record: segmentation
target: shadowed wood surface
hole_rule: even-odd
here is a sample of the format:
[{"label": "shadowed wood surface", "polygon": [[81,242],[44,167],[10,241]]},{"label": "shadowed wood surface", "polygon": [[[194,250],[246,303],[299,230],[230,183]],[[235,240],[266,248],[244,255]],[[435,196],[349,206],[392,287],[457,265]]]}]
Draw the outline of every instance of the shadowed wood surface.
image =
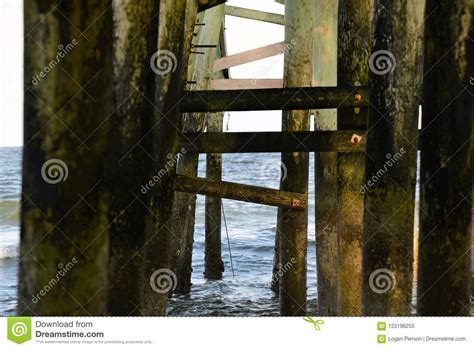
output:
[{"label": "shadowed wood surface", "polygon": [[299,110],[333,108],[345,106],[368,106],[368,90],[363,88],[343,87],[291,87],[293,88],[244,90],[210,91],[189,91],[183,92],[180,102],[180,112],[200,112],[231,111],[286,110]]}]

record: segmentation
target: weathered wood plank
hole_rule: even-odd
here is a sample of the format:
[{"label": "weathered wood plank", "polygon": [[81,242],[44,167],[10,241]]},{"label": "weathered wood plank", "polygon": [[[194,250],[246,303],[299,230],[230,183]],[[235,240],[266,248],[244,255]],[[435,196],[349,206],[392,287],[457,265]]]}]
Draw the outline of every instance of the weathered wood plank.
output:
[{"label": "weathered wood plank", "polygon": [[[208,132],[204,133],[196,132],[186,132],[180,138],[180,146],[186,149],[187,153],[222,153],[289,152],[357,152],[365,151],[365,136],[360,130],[354,131],[347,130],[345,131],[298,131],[292,132],[288,131],[282,132],[228,132],[224,133],[214,132]],[[355,133],[363,138],[357,142],[353,140]]]},{"label": "weathered wood plank", "polygon": [[306,194],[296,193],[274,189],[266,188],[250,185],[221,181],[213,181],[202,178],[196,178],[179,175],[177,175],[174,180],[175,183],[174,190],[183,192],[217,197],[272,206],[285,207],[297,210],[304,210],[307,206],[307,198]]},{"label": "weathered wood plank", "polygon": [[252,89],[275,88],[283,88],[283,79],[218,79],[213,81],[212,79],[210,89],[213,90],[233,90]]},{"label": "weathered wood plank", "polygon": [[231,16],[243,18],[265,22],[276,24],[284,25],[285,23],[284,15],[283,15],[261,11],[239,7],[229,5],[225,5],[225,14]]},{"label": "weathered wood plank", "polygon": [[221,58],[216,60],[212,68],[213,72],[229,68],[251,62],[274,56],[283,53],[285,45],[284,41],[265,46]]},{"label": "weathered wood plank", "polygon": [[180,112],[198,112],[268,110],[298,110],[317,109],[334,108],[346,106],[352,106],[357,107],[368,106],[368,90],[364,88],[342,87],[296,87],[292,88],[283,88],[247,90],[207,91],[189,91],[183,92],[183,97],[180,102]]}]

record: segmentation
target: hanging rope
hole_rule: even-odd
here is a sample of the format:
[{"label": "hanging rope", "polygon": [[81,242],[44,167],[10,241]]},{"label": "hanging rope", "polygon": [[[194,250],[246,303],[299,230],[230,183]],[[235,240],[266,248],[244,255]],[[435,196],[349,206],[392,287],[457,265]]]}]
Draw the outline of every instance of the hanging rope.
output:
[{"label": "hanging rope", "polygon": [[235,277],[235,273],[234,272],[232,256],[231,249],[230,241],[228,231],[226,219],[224,208],[222,200],[221,201],[222,213],[223,215],[226,232],[227,239],[228,245],[229,254],[230,258],[230,261],[232,272],[233,277]]}]

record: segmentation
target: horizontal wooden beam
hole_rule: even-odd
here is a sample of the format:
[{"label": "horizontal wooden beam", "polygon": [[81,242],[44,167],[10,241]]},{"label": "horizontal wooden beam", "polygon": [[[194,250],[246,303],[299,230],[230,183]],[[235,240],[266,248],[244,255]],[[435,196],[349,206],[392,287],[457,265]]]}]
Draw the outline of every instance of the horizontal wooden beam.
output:
[{"label": "horizontal wooden beam", "polygon": [[213,72],[229,68],[251,62],[266,58],[277,55],[283,53],[284,47],[284,42],[277,43],[261,47],[243,52],[228,56],[220,58],[215,60],[212,70]]},{"label": "horizontal wooden beam", "polygon": [[198,11],[199,12],[201,12],[211,8],[218,5],[223,4],[228,0],[199,0]]},{"label": "horizontal wooden beam", "polygon": [[365,150],[366,139],[363,131],[308,131],[292,132],[287,131],[283,132],[227,132],[183,133],[180,138],[180,146],[191,153],[254,153],[277,152],[357,152]]},{"label": "horizontal wooden beam", "polygon": [[211,181],[206,179],[177,175],[175,178],[175,191],[223,198],[272,206],[295,208],[296,209],[305,209],[307,206],[307,198],[306,194],[288,192],[284,191],[243,184],[220,181]]},{"label": "horizontal wooden beam", "polygon": [[183,91],[179,107],[181,112],[202,112],[235,111],[278,110],[300,110],[334,108],[355,106],[353,107],[368,106],[368,90],[363,88],[356,89],[352,87],[347,88],[335,87],[303,87],[301,88],[282,88],[245,90],[207,91]]},{"label": "horizontal wooden beam", "polygon": [[284,25],[285,23],[284,15],[266,12],[244,8],[227,5],[225,7],[225,14],[231,16],[260,21],[271,23],[275,24]]},{"label": "horizontal wooden beam", "polygon": [[275,88],[283,88],[283,79],[217,79],[211,81],[211,90],[227,90],[250,89]]}]

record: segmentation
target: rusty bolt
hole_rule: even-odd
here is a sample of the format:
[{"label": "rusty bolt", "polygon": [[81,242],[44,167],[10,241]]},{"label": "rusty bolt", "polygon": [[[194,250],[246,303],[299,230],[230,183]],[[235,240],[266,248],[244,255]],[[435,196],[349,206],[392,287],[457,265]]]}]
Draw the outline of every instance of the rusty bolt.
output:
[{"label": "rusty bolt", "polygon": [[362,140],[362,136],[356,135],[358,134],[353,134],[351,138],[351,143],[356,144],[360,143]]},{"label": "rusty bolt", "polygon": [[358,102],[362,101],[363,97],[359,94],[356,94],[355,97],[354,96],[356,102]]},{"label": "rusty bolt", "polygon": [[301,203],[299,199],[293,198],[292,201],[292,207],[298,207],[302,204]]}]

